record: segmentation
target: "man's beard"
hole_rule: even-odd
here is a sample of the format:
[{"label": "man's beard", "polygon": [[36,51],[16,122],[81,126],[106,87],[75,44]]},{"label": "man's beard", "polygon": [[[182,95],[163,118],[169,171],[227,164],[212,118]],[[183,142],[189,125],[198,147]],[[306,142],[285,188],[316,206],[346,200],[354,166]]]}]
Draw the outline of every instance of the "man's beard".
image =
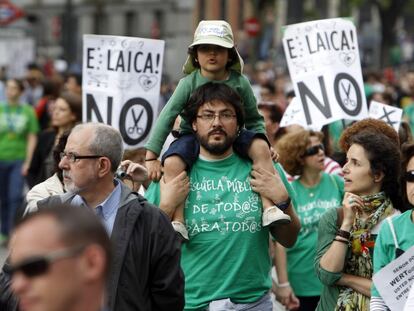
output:
[{"label": "man's beard", "polygon": [[[71,193],[77,193],[81,191],[81,189],[75,185],[74,181],[71,179],[68,181],[63,181],[66,192]],[[62,174],[64,178],[66,174],[69,178],[70,176],[70,174],[65,171],[62,172]]]},{"label": "man's beard", "polygon": [[[221,155],[228,151],[233,144],[236,138],[236,135],[229,136],[225,131],[219,128],[217,129],[212,130],[205,136],[200,136],[197,132],[196,134],[201,146],[205,149],[210,153],[214,155]],[[216,132],[220,132],[225,135],[224,136],[224,140],[223,141],[210,143],[208,138],[214,133],[218,133]]]}]

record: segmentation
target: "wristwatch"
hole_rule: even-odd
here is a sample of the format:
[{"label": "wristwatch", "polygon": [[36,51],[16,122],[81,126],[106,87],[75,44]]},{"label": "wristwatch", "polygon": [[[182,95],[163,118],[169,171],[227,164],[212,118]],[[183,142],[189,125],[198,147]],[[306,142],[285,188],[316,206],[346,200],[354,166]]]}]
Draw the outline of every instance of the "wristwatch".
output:
[{"label": "wristwatch", "polygon": [[283,211],[287,209],[289,206],[291,202],[291,198],[289,196],[288,199],[285,201],[280,202],[276,204],[275,204],[279,209]]}]

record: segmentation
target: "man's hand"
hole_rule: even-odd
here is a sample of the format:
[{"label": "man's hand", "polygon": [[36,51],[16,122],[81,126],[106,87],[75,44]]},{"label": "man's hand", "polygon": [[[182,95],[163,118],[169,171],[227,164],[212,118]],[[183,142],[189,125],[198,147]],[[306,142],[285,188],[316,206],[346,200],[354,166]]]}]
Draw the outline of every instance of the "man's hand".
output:
[{"label": "man's hand", "polygon": [[171,219],[174,214],[176,207],[184,203],[188,195],[190,188],[190,184],[189,179],[185,171],[184,171],[178,175],[167,183],[165,182],[164,178],[161,178],[160,183],[160,204],[159,206]]},{"label": "man's hand", "polygon": [[278,162],[279,158],[279,154],[277,153],[273,147],[270,147],[270,151],[272,159],[274,162]]},{"label": "man's hand", "polygon": [[148,174],[147,170],[143,165],[133,162],[129,160],[126,160],[121,162],[121,166],[124,170],[126,174],[130,176],[134,182],[138,182],[142,183],[148,179]]},{"label": "man's hand", "polygon": [[277,203],[288,200],[288,194],[286,189],[280,177],[278,172],[274,173],[268,171],[262,168],[254,165],[251,174],[253,178],[249,181],[254,191],[259,193],[263,196],[270,199],[272,202]]}]

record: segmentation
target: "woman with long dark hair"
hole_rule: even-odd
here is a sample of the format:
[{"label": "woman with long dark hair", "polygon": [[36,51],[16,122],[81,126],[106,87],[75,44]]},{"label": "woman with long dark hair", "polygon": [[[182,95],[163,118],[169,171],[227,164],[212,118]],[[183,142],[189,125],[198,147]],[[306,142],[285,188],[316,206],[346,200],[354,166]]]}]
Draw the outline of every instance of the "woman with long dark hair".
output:
[{"label": "woman with long dark hair", "polygon": [[341,136],[340,143],[342,148],[347,154],[347,161],[343,168],[345,187],[345,193],[342,208],[329,210],[322,218],[319,224],[317,253],[315,261],[315,268],[318,276],[324,286],[317,310],[353,310],[368,311],[370,302],[370,291],[372,283],[373,265],[372,257],[376,238],[380,227],[386,218],[397,213],[402,206],[399,184],[400,170],[400,155],[398,135],[395,130],[382,121],[369,119],[358,122],[347,128]]},{"label": "woman with long dark hair", "polygon": [[55,173],[53,157],[53,149],[57,144],[61,135],[66,131],[70,130],[78,123],[82,121],[82,99],[80,95],[69,92],[64,92],[59,95],[54,104],[51,120],[51,128],[42,131],[39,135],[39,140],[41,143],[36,146],[30,166],[28,174],[28,183],[30,188],[52,176]]}]

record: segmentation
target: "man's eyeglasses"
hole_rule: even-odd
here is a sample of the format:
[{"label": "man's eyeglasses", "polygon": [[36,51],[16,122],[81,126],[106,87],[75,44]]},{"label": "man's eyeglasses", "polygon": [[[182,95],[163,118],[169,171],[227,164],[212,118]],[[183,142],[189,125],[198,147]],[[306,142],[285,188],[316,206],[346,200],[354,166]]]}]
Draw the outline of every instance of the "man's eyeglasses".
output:
[{"label": "man's eyeglasses", "polygon": [[71,162],[73,163],[81,159],[95,159],[103,157],[104,156],[98,155],[84,155],[84,156],[73,154],[75,153],[67,152],[62,152],[58,155],[60,155],[60,160],[61,160],[65,157]]},{"label": "man's eyeglasses", "polygon": [[405,178],[406,182],[414,182],[414,170],[409,170],[411,171],[407,171],[405,174]]},{"label": "man's eyeglasses", "polygon": [[236,116],[235,114],[228,112],[225,112],[221,113],[204,113],[200,115],[197,115],[197,117],[204,121],[208,122],[212,122],[218,117],[220,121],[225,122],[229,122],[233,120]]},{"label": "man's eyeglasses", "polygon": [[21,262],[15,265],[11,265],[5,266],[5,270],[12,275],[17,272],[21,272],[28,278],[39,276],[45,274],[49,269],[51,264],[56,261],[62,259],[73,257],[81,253],[85,247],[83,246],[77,246],[52,252],[48,254],[40,256],[36,256],[29,258],[25,259]]},{"label": "man's eyeglasses", "polygon": [[325,149],[323,144],[320,144],[313,146],[305,150],[304,157],[312,156],[318,154],[320,149],[321,150],[324,151]]}]

